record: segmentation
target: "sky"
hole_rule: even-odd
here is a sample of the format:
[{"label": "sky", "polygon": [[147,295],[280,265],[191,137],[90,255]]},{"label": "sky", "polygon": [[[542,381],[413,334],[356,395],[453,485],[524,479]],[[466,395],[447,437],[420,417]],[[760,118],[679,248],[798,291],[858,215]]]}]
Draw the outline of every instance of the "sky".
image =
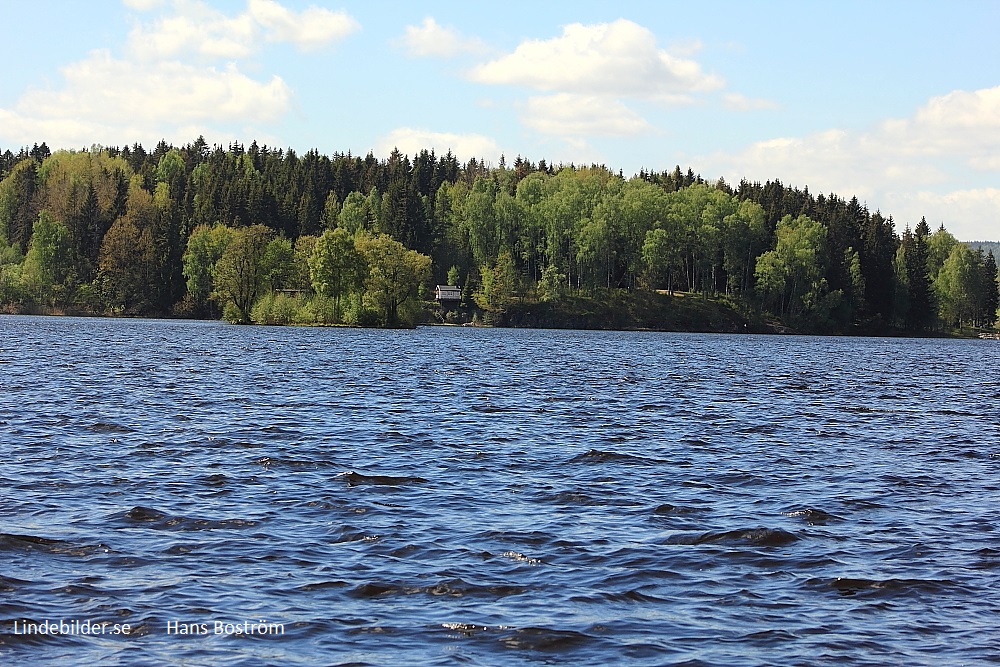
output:
[{"label": "sky", "polygon": [[501,158],[583,165],[602,164],[629,177],[641,170],[693,169],[708,180],[780,180],[787,185],[858,200],[894,219],[898,232],[925,217],[933,229],[942,224],[961,240],[1000,240],[1000,0],[787,2],[507,1],[503,3],[277,0],[0,0],[5,31],[0,47],[0,151],[46,142],[52,150],[167,142],[182,146],[203,135],[209,144],[257,143],[277,147],[387,157],[394,147],[410,155],[425,148],[498,164]]}]

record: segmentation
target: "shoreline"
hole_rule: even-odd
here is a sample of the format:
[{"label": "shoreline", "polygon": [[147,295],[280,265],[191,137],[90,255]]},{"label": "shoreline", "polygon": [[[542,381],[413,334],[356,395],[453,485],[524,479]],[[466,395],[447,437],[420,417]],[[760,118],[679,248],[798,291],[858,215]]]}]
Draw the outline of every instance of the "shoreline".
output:
[{"label": "shoreline", "polygon": [[[812,331],[800,330],[776,320],[751,320],[741,316],[743,327],[735,326],[732,320],[724,324],[718,321],[687,322],[682,327],[676,322],[666,323],[662,326],[646,325],[636,322],[620,322],[620,326],[607,326],[608,321],[599,326],[593,321],[593,314],[579,313],[565,317],[539,317],[515,308],[512,318],[503,323],[489,323],[480,319],[461,322],[434,321],[432,317],[411,327],[381,327],[339,323],[285,324],[245,323],[232,326],[259,327],[263,326],[307,328],[382,329],[393,330],[426,327],[513,329],[641,332],[722,334],[861,338],[865,337],[886,338],[1000,340],[1000,332],[976,330],[958,331],[912,331],[893,328],[864,328],[859,326],[853,331]],[[172,314],[134,315],[119,313],[98,313],[45,307],[28,312],[1,310],[0,316],[24,316],[28,317],[187,321],[200,322],[227,322],[220,318],[192,317]],[[478,316],[480,311],[469,311]]]}]

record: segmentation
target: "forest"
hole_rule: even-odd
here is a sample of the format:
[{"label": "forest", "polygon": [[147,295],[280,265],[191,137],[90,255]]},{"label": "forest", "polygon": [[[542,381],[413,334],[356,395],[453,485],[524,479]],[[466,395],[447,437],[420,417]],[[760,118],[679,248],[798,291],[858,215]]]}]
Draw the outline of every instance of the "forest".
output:
[{"label": "forest", "polygon": [[251,145],[211,146],[202,138],[178,148],[162,141],[151,151],[134,146],[51,151],[45,144],[0,152],[0,311],[219,318],[240,323],[412,326],[426,318],[433,284],[461,285],[464,311],[487,323],[505,325],[518,307],[589,296],[653,293],[720,300],[749,316],[815,333],[942,333],[958,327],[992,328],[998,315],[998,270],[993,252],[961,243],[941,225],[933,231],[924,219],[897,231],[894,219],[858,201],[769,182],[708,182],[691,169],[640,173],[628,179],[602,165],[557,165],[521,158],[492,164],[422,151],[411,157],[394,150],[387,158],[306,152]]}]

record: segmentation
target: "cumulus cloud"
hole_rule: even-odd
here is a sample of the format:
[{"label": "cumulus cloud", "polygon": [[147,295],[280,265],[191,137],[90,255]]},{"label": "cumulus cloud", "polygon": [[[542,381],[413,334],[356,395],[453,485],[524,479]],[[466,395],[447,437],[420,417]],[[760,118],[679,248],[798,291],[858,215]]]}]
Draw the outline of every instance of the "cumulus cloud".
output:
[{"label": "cumulus cloud", "polygon": [[193,54],[208,58],[243,58],[257,51],[263,41],[292,43],[304,50],[314,49],[342,38],[359,28],[357,22],[345,13],[310,7],[297,14],[271,0],[248,0],[246,11],[230,16],[197,0],[174,0],[172,14],[161,17],[149,25],[138,24],[129,35],[129,49],[140,57],[153,58],[184,57]]},{"label": "cumulus cloud", "polygon": [[[26,90],[12,107],[0,110],[0,139],[22,144],[43,137],[54,145],[82,146],[97,141],[110,144],[160,139],[187,140],[199,134],[233,135],[220,127],[238,128],[261,137],[260,125],[280,120],[291,108],[292,91],[280,76],[252,77],[241,70],[238,61],[257,52],[266,41],[290,42],[305,50],[339,39],[359,27],[348,15],[312,7],[296,13],[271,0],[247,0],[246,11],[228,15],[197,0],[174,0],[169,10],[131,28],[121,57],[105,49],[90,52],[86,57],[61,69],[62,86]],[[124,0],[133,9],[150,10],[160,4],[149,0]]]},{"label": "cumulus cloud", "polygon": [[313,49],[342,38],[357,30],[360,26],[354,19],[344,12],[334,12],[327,9],[311,6],[297,14],[286,8],[273,0],[248,0],[248,14],[254,21],[265,29],[268,41],[291,42],[304,49]]},{"label": "cumulus cloud", "polygon": [[426,56],[445,57],[451,57],[464,53],[480,53],[486,50],[485,44],[477,38],[464,37],[453,29],[439,25],[432,17],[426,17],[419,26],[410,25],[406,26],[404,34],[398,41],[406,50],[409,55],[420,57]]},{"label": "cumulus cloud", "polygon": [[197,55],[209,59],[237,59],[251,55],[256,49],[258,27],[249,14],[245,13],[231,17],[202,3],[188,0],[179,0],[174,4],[174,14],[161,17],[149,25],[139,24],[133,27],[128,39],[128,49],[132,55],[151,60]]},{"label": "cumulus cloud", "polygon": [[908,216],[901,219],[912,225],[921,216],[925,217],[933,229],[942,223],[954,235],[961,240],[987,240],[1000,241],[1000,189],[989,187],[984,188],[960,189],[941,193],[926,191],[900,193],[896,192],[888,193],[887,198],[889,211],[910,211]]},{"label": "cumulus cloud", "polygon": [[655,36],[647,29],[631,21],[620,19],[611,23],[584,25],[578,23],[565,26],[561,36],[546,40],[532,40],[524,42],[511,53],[476,67],[470,75],[473,80],[483,83],[527,86],[541,90],[587,94],[669,99],[679,94],[711,90],[721,87],[724,83],[719,77],[704,73],[697,62],[672,55],[665,50],[657,48]]},{"label": "cumulus cloud", "polygon": [[901,153],[917,156],[960,156],[969,166],[982,169],[997,169],[997,156],[1000,151],[1000,86],[972,91],[955,91],[931,99],[917,110],[911,118],[888,120],[879,129],[879,138],[894,145]]},{"label": "cumulus cloud", "polygon": [[479,134],[462,134],[435,132],[425,129],[406,127],[399,127],[377,141],[376,152],[389,155],[393,148],[398,148],[403,154],[412,155],[424,149],[434,149],[439,156],[450,149],[455,156],[463,160],[475,157],[489,160],[498,158],[501,152],[497,144],[492,138]]},{"label": "cumulus cloud", "polygon": [[620,102],[593,95],[581,95],[569,93],[559,93],[554,95],[529,98],[522,119],[523,124],[545,134],[571,137],[603,135],[616,136],[625,136],[639,134],[649,130],[650,126],[643,118]]},{"label": "cumulus cloud", "polygon": [[109,143],[129,143],[140,138],[158,138],[158,134],[172,134],[169,127],[205,127],[216,122],[260,123],[274,121],[286,112],[290,106],[291,91],[282,79],[276,76],[267,81],[258,81],[250,78],[231,65],[221,69],[200,67],[175,61],[140,64],[116,59],[106,50],[97,50],[86,59],[63,68],[65,86],[58,90],[32,90],[24,93],[12,110],[0,110],[5,135],[27,141],[43,136],[56,145],[86,145],[97,140]]},{"label": "cumulus cloud", "polygon": [[744,177],[761,180],[778,177],[792,185],[809,186],[813,192],[835,192],[844,196],[856,195],[871,207],[893,214],[899,226],[916,223],[923,215],[934,224],[943,223],[961,238],[996,238],[1000,233],[1000,192],[994,188],[969,188],[969,167],[980,172],[985,180],[995,180],[1000,163],[1000,86],[973,91],[956,91],[932,98],[906,118],[889,119],[868,130],[831,129],[800,137],[784,137],[754,143],[738,153],[719,153],[705,157],[699,163],[706,172],[723,174],[731,181]]},{"label": "cumulus cloud", "polygon": [[[662,106],[680,106],[694,103],[698,94],[721,88],[725,84],[720,77],[704,72],[698,62],[657,47],[655,35],[645,27],[623,18],[613,22],[588,25],[577,23],[564,26],[560,35],[549,39],[524,41],[511,52],[473,68],[468,75],[471,80],[486,84],[528,87],[548,94],[529,98],[522,104],[527,111],[520,116],[522,124],[541,133],[581,144],[587,137],[636,135],[654,128],[628,105],[635,100],[652,101]],[[691,54],[701,46],[699,42],[690,42],[677,48]]]}]

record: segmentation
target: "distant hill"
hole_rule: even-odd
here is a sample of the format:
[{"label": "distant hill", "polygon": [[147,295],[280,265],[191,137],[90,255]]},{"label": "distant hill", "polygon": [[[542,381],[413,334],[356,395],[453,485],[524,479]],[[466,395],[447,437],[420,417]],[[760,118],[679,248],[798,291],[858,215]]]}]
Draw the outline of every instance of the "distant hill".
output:
[{"label": "distant hill", "polygon": [[994,241],[969,241],[964,243],[974,250],[982,248],[983,252],[987,253],[992,250],[994,256],[1000,258],[1000,242]]}]

